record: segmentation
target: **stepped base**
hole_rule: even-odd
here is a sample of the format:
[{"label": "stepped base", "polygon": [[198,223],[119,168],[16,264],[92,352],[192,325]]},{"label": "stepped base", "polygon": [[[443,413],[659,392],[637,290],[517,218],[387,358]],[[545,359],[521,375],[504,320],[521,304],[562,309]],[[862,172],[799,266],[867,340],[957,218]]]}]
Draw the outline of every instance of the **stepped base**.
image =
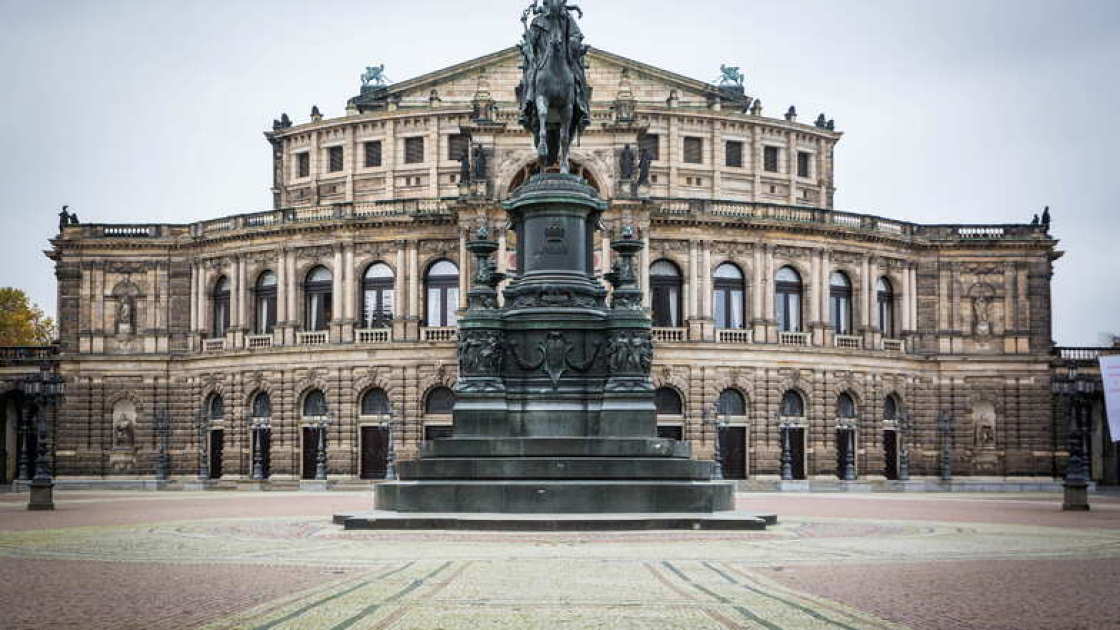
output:
[{"label": "stepped base", "polygon": [[424,480],[379,483],[375,488],[375,509],[404,512],[524,513],[529,514],[566,513],[577,514],[660,513],[706,513],[733,510],[733,482],[691,481],[615,481],[593,480],[581,481],[536,480],[528,481]]},{"label": "stepped base", "polygon": [[425,442],[421,454],[422,458],[505,457],[622,457],[659,458],[690,458],[691,446],[689,442],[663,438],[544,437],[529,438],[517,437],[494,438],[489,437],[451,437]]},{"label": "stepped base", "polygon": [[504,458],[434,458],[401,462],[398,467],[401,480],[448,480],[452,479],[493,480],[649,480],[706,481],[711,479],[714,465],[712,461],[671,458],[519,457]]},{"label": "stepped base", "polygon": [[553,513],[531,514],[459,513],[432,512],[410,513],[386,511],[373,511],[359,514],[337,514],[333,521],[348,530],[473,530],[526,531],[624,531],[647,530],[760,530],[777,523],[777,515],[727,511],[711,514],[664,513],[658,514],[557,514]]}]

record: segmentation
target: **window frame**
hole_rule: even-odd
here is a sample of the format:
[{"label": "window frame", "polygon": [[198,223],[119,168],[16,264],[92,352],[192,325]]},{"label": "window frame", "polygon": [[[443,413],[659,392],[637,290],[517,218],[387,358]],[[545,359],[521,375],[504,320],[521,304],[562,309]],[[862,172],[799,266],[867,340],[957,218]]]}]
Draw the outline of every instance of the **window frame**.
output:
[{"label": "window frame", "polygon": [[[268,335],[274,332],[277,321],[277,310],[278,278],[274,271],[264,270],[258,274],[253,290],[254,304],[253,303],[254,332],[259,335]],[[273,281],[272,285],[262,285],[267,275],[272,275]],[[266,315],[262,323],[262,306]]]},{"label": "window frame", "polygon": [[649,149],[651,154],[651,162],[660,162],[660,143],[661,135],[657,133],[646,133],[639,138],[638,157],[639,158],[643,149]]},{"label": "window frame", "polygon": [[[790,389],[783,393],[780,403],[779,416],[785,418],[806,418],[806,403],[804,395],[796,389]],[[796,400],[796,409],[791,409],[789,401]],[[787,413],[793,411],[796,413]]]},{"label": "window frame", "polygon": [[771,173],[780,173],[781,151],[781,147],[770,145],[763,145],[763,171]]},{"label": "window frame", "polygon": [[[745,145],[744,141],[740,140],[733,140],[729,139],[725,141],[725,167],[732,168],[743,168],[744,163],[743,157]],[[732,154],[732,146],[736,147],[737,153]],[[732,160],[734,154],[736,159]]]},{"label": "window frame", "polygon": [[797,175],[798,177],[807,179],[812,177],[812,161],[813,153],[808,151],[799,151],[797,153]]},{"label": "window frame", "polygon": [[[739,390],[733,387],[729,387],[722,390],[717,398],[716,408],[718,413],[722,416],[741,418],[745,418],[748,414],[749,407],[746,396]],[[736,405],[741,403],[742,413],[734,413],[727,410],[724,404],[725,398],[730,398],[733,396],[737,401]]]},{"label": "window frame", "polygon": [[[327,331],[334,316],[333,309],[333,288],[334,274],[329,268],[323,265],[316,265],[306,272],[303,284],[304,300],[304,314],[303,328],[305,332]],[[320,268],[326,271],[331,276],[330,280],[313,281],[309,278]],[[320,298],[317,302],[315,298]]]},{"label": "window frame", "polygon": [[[684,282],[680,267],[673,260],[666,258],[660,258],[650,263],[650,292],[653,326],[661,328],[679,328],[684,326],[683,308],[683,294]],[[654,269],[660,263],[667,263],[676,271],[675,275],[655,274]]]},{"label": "window frame", "polygon": [[682,137],[682,145],[681,149],[682,163],[700,165],[704,164],[704,140],[702,137],[688,136]]},{"label": "window frame", "polygon": [[[456,398],[452,389],[445,386],[440,385],[432,388],[425,394],[424,401],[424,416],[439,415],[447,415],[453,413]],[[448,399],[451,405],[445,408],[441,406],[437,409],[433,409],[433,399],[437,393],[443,395],[445,391],[448,395]]]},{"label": "window frame", "polygon": [[345,165],[345,153],[343,145],[336,145],[325,147],[327,158],[327,172],[332,173],[336,173],[344,171]]},{"label": "window frame", "polygon": [[[360,321],[362,328],[369,329],[390,327],[394,317],[394,310],[396,301],[395,290],[396,277],[395,272],[391,266],[383,261],[375,261],[367,265],[363,273],[360,289],[359,302],[361,310]],[[370,271],[379,266],[383,266],[389,271],[389,276],[369,277]],[[371,293],[373,293],[374,310],[380,317],[370,317],[370,301]]]},{"label": "window frame", "polygon": [[[801,273],[791,265],[783,265],[775,274],[775,317],[780,332],[802,332],[804,316],[804,285]],[[798,278],[798,282],[782,281],[777,279],[784,269],[790,269]],[[791,314],[791,308],[792,304],[796,304],[796,321],[792,321]]]},{"label": "window frame", "polygon": [[[685,403],[683,395],[675,388],[667,385],[663,385],[655,390],[654,394],[655,410],[655,415],[660,416],[681,417],[684,415]],[[674,402],[670,409],[665,409],[661,404],[665,400],[664,393],[672,394]]]},{"label": "window frame", "polygon": [[[271,418],[272,414],[271,398],[269,393],[265,391],[259,391],[252,399],[250,406],[250,417],[255,419],[258,418]],[[262,400],[267,413],[263,415],[259,413]]]},{"label": "window frame", "polygon": [[[300,406],[301,418],[305,419],[320,418],[328,417],[330,412],[328,402],[325,393],[320,389],[314,388],[304,393]],[[319,411],[322,413],[308,413],[313,396],[317,396],[317,398],[322,400],[322,406],[318,409],[313,409],[310,411]]]},{"label": "window frame", "polygon": [[295,179],[301,179],[310,177],[310,150],[304,150],[294,154],[296,162],[295,167]]},{"label": "window frame", "polygon": [[852,420],[858,418],[858,406],[853,396],[847,392],[841,392],[836,399],[836,418],[846,420]]},{"label": "window frame", "polygon": [[223,420],[225,418],[224,407],[224,401],[223,397],[220,393],[214,392],[207,397],[206,404],[206,415],[208,420],[212,422]]},{"label": "window frame", "polygon": [[[425,136],[410,136],[402,139],[403,144],[402,159],[404,164],[423,164],[425,161],[426,150],[425,143]],[[410,149],[410,145],[418,144],[419,150],[419,154],[417,159],[414,148]]]},{"label": "window frame", "polygon": [[[368,140],[363,142],[363,162],[364,168],[380,168],[383,164],[383,145],[382,140]],[[375,157],[377,158],[374,160],[370,158]]]},{"label": "window frame", "polygon": [[[725,261],[716,267],[712,272],[713,310],[712,315],[715,328],[720,329],[741,330],[748,328],[747,315],[747,288],[746,277],[741,267],[731,261]],[[726,266],[735,269],[739,275],[738,279],[717,276],[720,269]],[[737,303],[739,319],[738,326],[734,325],[732,314]],[[740,294],[737,300],[734,294],[737,290]]]},{"label": "window frame", "polygon": [[462,142],[462,152],[469,157],[470,151],[470,135],[457,133],[447,135],[447,162],[459,162],[463,154],[457,155],[454,150],[457,142]]},{"label": "window frame", "polygon": [[[897,333],[895,307],[895,294],[890,279],[885,276],[881,276],[876,285],[878,323],[883,337],[889,339],[895,339]],[[886,286],[886,291],[881,287]]]},{"label": "window frame", "polygon": [[[853,330],[852,326],[853,308],[853,297],[854,293],[850,276],[842,270],[833,270],[829,276],[829,322],[836,335],[851,335]],[[838,285],[833,280],[838,277],[843,278],[846,284],[845,286]]]},{"label": "window frame", "polygon": [[[377,387],[371,387],[363,393],[359,401],[359,415],[365,417],[374,417],[387,416],[391,414],[391,404],[387,393],[383,388]],[[379,395],[384,404],[381,406],[374,408],[370,405],[371,408],[367,409],[367,401],[370,401],[371,397]]]},{"label": "window frame", "polygon": [[224,338],[230,327],[231,321],[230,307],[231,303],[231,283],[227,275],[223,275],[217,280],[211,294],[211,338],[216,339]]},{"label": "window frame", "polygon": [[[458,325],[459,292],[460,286],[459,281],[461,270],[455,262],[446,258],[441,258],[430,263],[424,276],[424,319],[426,327],[452,327]],[[440,302],[439,319],[436,323],[431,322],[432,308],[432,293],[433,289],[438,292]],[[434,268],[442,262],[446,262],[454,266],[456,270],[456,275],[444,274],[433,274]]]}]

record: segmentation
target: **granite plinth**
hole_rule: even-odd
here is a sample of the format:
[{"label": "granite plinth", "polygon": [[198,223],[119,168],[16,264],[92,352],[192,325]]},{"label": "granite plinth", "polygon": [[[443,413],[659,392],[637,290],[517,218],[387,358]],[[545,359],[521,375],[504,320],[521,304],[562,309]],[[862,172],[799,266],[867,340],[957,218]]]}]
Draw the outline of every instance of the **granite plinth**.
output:
[{"label": "granite plinth", "polygon": [[663,457],[689,458],[691,454],[691,445],[687,442],[664,438],[554,437],[520,438],[454,437],[425,442],[421,452],[422,457],[636,457],[644,458]]},{"label": "granite plinth", "polygon": [[453,513],[440,512],[408,513],[376,510],[357,514],[336,514],[333,518],[335,524],[343,525],[346,530],[469,530],[532,531],[623,531],[646,530],[761,530],[777,523],[777,515],[732,511],[727,511],[710,514],[668,513],[557,514]]},{"label": "granite plinth", "polygon": [[599,513],[707,513],[733,509],[733,482],[691,481],[672,481],[534,480],[530,481],[476,480],[442,480],[382,482],[375,487],[375,509],[404,512],[527,513],[571,513],[576,514]]},{"label": "granite plinth", "polygon": [[400,479],[445,480],[450,479],[499,480],[554,480],[558,479],[583,480],[607,480],[618,479],[641,480],[677,480],[706,481],[711,479],[714,463],[710,461],[678,458],[636,458],[566,457],[492,457],[488,458],[430,458],[413,461],[403,461],[398,466]]}]

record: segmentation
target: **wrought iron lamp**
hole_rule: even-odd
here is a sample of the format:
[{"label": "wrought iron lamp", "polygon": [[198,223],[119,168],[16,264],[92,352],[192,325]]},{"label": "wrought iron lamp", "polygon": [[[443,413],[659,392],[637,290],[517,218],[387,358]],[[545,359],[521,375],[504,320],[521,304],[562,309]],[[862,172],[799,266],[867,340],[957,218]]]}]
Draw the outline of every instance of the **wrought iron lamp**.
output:
[{"label": "wrought iron lamp", "polygon": [[387,443],[385,480],[395,480],[399,478],[395,467],[396,459],[394,434],[393,430],[395,421],[395,417],[392,404],[390,402],[387,415],[380,425],[386,430],[386,437]]},{"label": "wrought iron lamp", "polygon": [[1064,378],[1057,378],[1052,381],[1052,392],[1064,399],[1067,412],[1067,446],[1069,455],[1063,481],[1063,510],[1072,511],[1086,511],[1090,509],[1088,498],[1088,488],[1090,477],[1086,444],[1086,432],[1085,421],[1088,415],[1088,398],[1096,390],[1096,383],[1087,379],[1079,378],[1077,362],[1071,361],[1066,364],[1066,374]]},{"label": "wrought iron lamp", "polygon": [[[36,407],[36,418],[37,450],[35,461],[35,472],[30,484],[29,510],[53,510],[53,488],[54,484],[51,469],[51,457],[52,449],[47,445],[50,438],[50,410],[54,409],[65,392],[65,383],[62,377],[52,372],[49,364],[43,364],[38,375],[26,379],[21,382],[22,392]],[[25,441],[32,427],[25,425]]]},{"label": "wrought iron lamp", "polygon": [[710,410],[705,410],[704,415],[704,420],[705,424],[710,424],[714,430],[714,441],[713,454],[714,464],[711,477],[712,480],[725,480],[722,462],[722,457],[720,439],[722,431],[729,423],[726,413],[721,416],[719,409],[715,406],[711,406]]}]

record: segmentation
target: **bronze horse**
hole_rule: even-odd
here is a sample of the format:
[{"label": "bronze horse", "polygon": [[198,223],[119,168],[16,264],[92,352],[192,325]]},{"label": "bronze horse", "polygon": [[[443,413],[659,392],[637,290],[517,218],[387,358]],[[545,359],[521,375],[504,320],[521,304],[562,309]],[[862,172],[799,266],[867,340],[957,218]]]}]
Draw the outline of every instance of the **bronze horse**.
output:
[{"label": "bronze horse", "polygon": [[[522,121],[532,134],[542,168],[555,165],[563,173],[570,173],[569,151],[572,139],[578,133],[584,114],[579,107],[581,86],[572,64],[582,64],[583,46],[577,42],[580,36],[567,11],[576,9],[567,5],[563,0],[545,0],[543,8],[530,29],[526,31],[523,47],[526,59],[526,76],[522,85],[530,91],[525,96]],[[581,50],[571,50],[572,45],[579,46]]]}]

